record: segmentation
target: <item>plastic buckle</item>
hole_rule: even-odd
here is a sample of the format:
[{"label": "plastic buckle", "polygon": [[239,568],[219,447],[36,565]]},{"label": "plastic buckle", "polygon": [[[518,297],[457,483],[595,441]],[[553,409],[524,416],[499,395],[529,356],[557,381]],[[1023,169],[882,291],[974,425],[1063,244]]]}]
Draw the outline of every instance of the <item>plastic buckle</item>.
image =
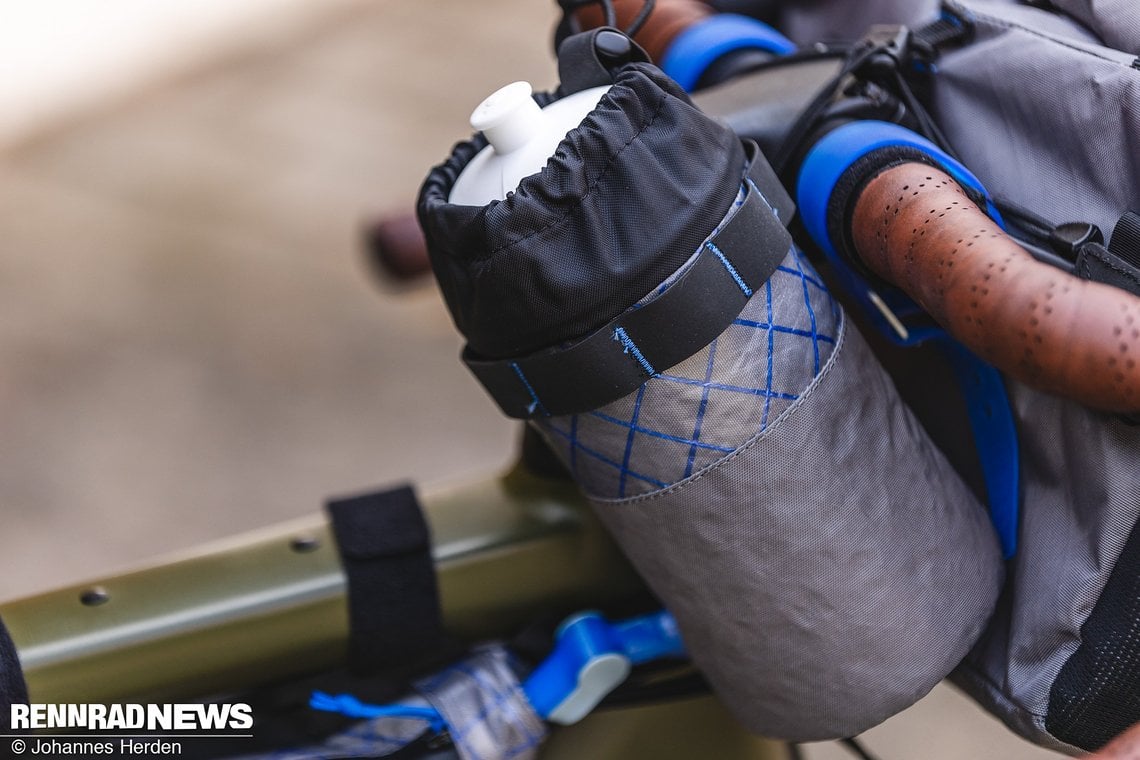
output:
[{"label": "plastic buckle", "polygon": [[857,51],[869,50],[874,52],[863,65],[861,73],[873,79],[876,75],[881,76],[900,69],[902,62],[911,54],[911,32],[908,27],[899,25],[874,25],[856,47]]},{"label": "plastic buckle", "polygon": [[586,611],[566,619],[557,630],[555,649],[535,670],[523,685],[523,690],[537,713],[550,722],[565,725],[579,722],[628,677],[633,665],[668,657],[684,657],[685,652],[674,617],[664,611],[612,625],[596,611]]}]

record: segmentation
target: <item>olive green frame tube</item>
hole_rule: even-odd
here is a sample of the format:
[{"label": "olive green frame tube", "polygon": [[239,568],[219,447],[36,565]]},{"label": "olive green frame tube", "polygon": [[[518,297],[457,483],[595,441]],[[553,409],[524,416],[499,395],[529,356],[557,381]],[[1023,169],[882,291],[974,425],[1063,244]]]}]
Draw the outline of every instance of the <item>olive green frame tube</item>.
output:
[{"label": "olive green frame tube", "polygon": [[[344,577],[325,516],[315,515],[209,545],[138,570],[0,605],[0,611],[17,645],[34,702],[113,702],[123,700],[167,700],[226,692],[319,671],[342,663],[346,652],[347,614]],[[421,497],[433,537],[445,629],[467,640],[508,634],[540,615],[599,605],[639,590],[640,582],[568,482],[544,479],[517,469],[501,477]]]}]

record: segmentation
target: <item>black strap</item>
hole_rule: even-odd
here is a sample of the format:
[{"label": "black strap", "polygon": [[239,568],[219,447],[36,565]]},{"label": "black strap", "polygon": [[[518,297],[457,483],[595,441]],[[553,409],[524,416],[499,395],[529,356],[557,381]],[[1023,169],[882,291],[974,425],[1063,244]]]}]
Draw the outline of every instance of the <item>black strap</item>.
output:
[{"label": "black strap", "polygon": [[646,379],[683,361],[713,341],[738,316],[755,290],[764,284],[788,253],[792,242],[785,225],[794,213],[794,206],[757,146],[749,141],[746,146],[751,157],[745,200],[728,222],[703,247],[692,264],[661,295],[638,308],[628,310],[575,344],[513,359],[484,360],[465,349],[462,359],[507,415],[516,418],[577,413],[593,410],[636,390]]},{"label": "black strap", "polygon": [[558,63],[561,93],[567,95],[591,88],[613,84],[613,68],[632,61],[651,62],[648,54],[627,36],[616,29],[604,27],[573,35],[565,39],[558,48]]},{"label": "black strap", "polygon": [[440,605],[428,526],[413,490],[406,487],[331,501],[327,508],[347,579],[350,632],[349,667],[356,673],[371,673],[390,665],[405,664],[408,660],[429,652],[441,642],[442,632]]},{"label": "black strap", "polygon": [[912,31],[914,42],[932,53],[937,55],[949,47],[968,43],[972,37],[974,31],[972,23],[968,20],[952,13],[944,11],[937,20]]},{"label": "black strap", "polygon": [[28,700],[28,695],[21,668],[15,647],[2,621],[0,621],[0,732],[9,732],[13,730],[9,721],[12,704],[26,704]]},{"label": "black strap", "polygon": [[1111,252],[1125,261],[1133,268],[1140,268],[1140,215],[1132,211],[1127,211],[1121,217],[1114,228],[1108,248]]},{"label": "black strap", "polygon": [[1096,243],[1082,245],[1078,252],[1074,272],[1081,278],[1108,284],[1140,296],[1140,270],[1101,245]]}]

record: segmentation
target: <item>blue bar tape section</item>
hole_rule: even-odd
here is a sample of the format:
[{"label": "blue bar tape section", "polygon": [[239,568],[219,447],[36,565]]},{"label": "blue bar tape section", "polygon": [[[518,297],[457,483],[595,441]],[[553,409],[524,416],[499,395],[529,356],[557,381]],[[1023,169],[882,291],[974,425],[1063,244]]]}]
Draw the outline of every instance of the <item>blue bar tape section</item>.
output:
[{"label": "blue bar tape section", "polygon": [[727,53],[743,49],[756,49],[768,52],[775,56],[788,55],[796,50],[795,44],[771,27],[758,20],[745,16],[723,13],[714,15],[689,27],[675,38],[660,63],[661,69],[687,91],[691,92],[708,66]]}]

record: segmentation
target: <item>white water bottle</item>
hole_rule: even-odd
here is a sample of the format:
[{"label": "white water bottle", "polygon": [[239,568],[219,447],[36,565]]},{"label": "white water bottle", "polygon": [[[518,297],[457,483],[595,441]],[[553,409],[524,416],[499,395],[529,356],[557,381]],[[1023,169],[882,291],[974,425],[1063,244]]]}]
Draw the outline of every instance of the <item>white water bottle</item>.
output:
[{"label": "white water bottle", "polygon": [[473,112],[470,121],[471,126],[485,136],[490,144],[472,159],[457,179],[449,197],[451,204],[482,206],[494,200],[501,200],[517,188],[522,179],[540,171],[569,131],[577,127],[610,88],[606,86],[587,89],[562,98],[541,109],[533,99],[531,85],[523,80],[505,86],[486,98]]}]

